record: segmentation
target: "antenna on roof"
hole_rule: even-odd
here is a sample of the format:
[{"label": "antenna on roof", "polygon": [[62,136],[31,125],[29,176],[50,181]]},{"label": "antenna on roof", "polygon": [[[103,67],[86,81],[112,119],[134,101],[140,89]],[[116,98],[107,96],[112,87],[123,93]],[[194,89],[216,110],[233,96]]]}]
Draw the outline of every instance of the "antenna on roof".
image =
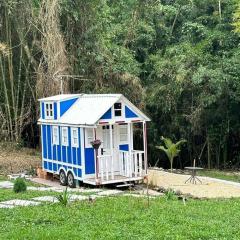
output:
[{"label": "antenna on roof", "polygon": [[64,94],[63,89],[63,81],[66,80],[72,79],[73,80],[88,81],[93,81],[92,79],[82,78],[85,76],[80,75],[76,75],[62,74],[58,75],[56,74],[58,73],[54,74],[53,79],[57,81],[60,81],[60,94]]}]

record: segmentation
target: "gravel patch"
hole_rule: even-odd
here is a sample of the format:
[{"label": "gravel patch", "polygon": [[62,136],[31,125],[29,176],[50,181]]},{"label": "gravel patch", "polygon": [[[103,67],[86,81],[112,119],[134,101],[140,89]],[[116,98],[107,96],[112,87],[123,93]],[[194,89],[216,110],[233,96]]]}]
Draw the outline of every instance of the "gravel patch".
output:
[{"label": "gravel patch", "polygon": [[189,177],[189,175],[178,174],[170,173],[163,171],[149,169],[148,173],[149,183],[156,186],[166,189],[170,188],[184,195],[189,195],[196,198],[225,198],[240,197],[240,185],[230,181],[220,180],[212,178],[204,177],[199,177],[203,184],[197,183],[199,184],[193,184],[189,183],[185,184],[185,182]]},{"label": "gravel patch", "polygon": [[33,206],[41,204],[40,202],[31,201],[29,200],[24,200],[14,199],[12,200],[4,201],[0,203],[1,204],[5,205],[20,206]]}]

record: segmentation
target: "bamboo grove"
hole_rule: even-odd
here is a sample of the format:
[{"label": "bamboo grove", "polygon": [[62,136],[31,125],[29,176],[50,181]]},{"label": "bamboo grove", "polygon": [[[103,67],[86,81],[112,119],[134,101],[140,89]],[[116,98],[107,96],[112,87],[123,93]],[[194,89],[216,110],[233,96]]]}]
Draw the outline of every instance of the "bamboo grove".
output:
[{"label": "bamboo grove", "polygon": [[148,134],[150,165],[169,167],[164,155],[154,147],[160,143],[162,135],[177,140],[184,138],[187,142],[174,167],[183,167],[197,157],[199,165],[210,168],[239,168],[240,162],[240,16],[240,5],[238,0],[121,0],[117,1],[103,0],[78,0],[74,1],[42,0],[0,0],[0,137],[2,141],[12,141],[28,147],[39,147],[39,132],[37,121],[39,112],[37,98],[57,94],[61,91],[75,93],[101,93],[120,92],[148,113],[152,120],[148,127]]}]

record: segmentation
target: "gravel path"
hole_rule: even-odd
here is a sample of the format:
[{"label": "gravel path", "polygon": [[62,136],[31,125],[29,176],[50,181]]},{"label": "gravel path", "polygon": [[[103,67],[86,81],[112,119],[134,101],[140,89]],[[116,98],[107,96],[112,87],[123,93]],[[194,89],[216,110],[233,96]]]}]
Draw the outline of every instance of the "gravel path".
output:
[{"label": "gravel path", "polygon": [[189,175],[176,174],[163,171],[150,169],[148,172],[149,176],[149,183],[159,187],[162,187],[166,189],[170,188],[176,191],[180,191],[183,195],[190,195],[196,198],[225,198],[240,197],[240,184],[234,182],[205,177],[199,177],[203,184],[198,183],[197,185],[189,183],[185,184],[185,182],[189,177]]}]

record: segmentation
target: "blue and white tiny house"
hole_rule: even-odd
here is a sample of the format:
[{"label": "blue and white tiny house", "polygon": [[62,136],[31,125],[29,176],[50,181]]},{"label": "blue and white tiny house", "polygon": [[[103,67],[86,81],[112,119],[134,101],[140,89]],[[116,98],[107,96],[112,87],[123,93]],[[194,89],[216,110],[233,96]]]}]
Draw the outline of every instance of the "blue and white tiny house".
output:
[{"label": "blue and white tiny house", "polygon": [[[42,166],[45,171],[50,173],[59,174],[61,184],[65,185],[67,184],[71,187],[75,186],[75,180],[94,185],[142,180],[147,174],[147,153],[146,130],[146,122],[151,120],[121,94],[63,94],[40,99],[40,111],[41,115],[38,121],[41,127],[42,151]],[[133,125],[141,122],[143,130],[143,149],[139,150],[133,149]],[[98,150],[93,149],[91,142],[95,140],[100,140],[101,144]]]}]

